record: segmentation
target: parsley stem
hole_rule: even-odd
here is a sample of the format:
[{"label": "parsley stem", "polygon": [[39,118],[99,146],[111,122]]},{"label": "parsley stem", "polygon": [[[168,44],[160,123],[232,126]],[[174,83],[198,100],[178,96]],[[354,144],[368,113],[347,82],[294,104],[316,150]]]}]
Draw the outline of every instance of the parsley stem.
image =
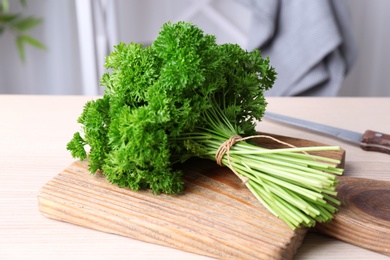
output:
[{"label": "parsley stem", "polygon": [[[312,154],[310,152],[337,150],[341,148],[334,146],[292,147],[273,149],[269,149],[243,141],[239,141],[232,146],[222,159],[222,163],[239,174],[249,179],[245,184],[252,193],[269,211],[283,220],[293,229],[303,226],[312,227],[317,221],[326,222],[331,220],[337,209],[334,205],[339,206],[340,202],[334,197],[337,193],[335,189],[337,184],[336,175],[342,174],[343,170],[336,167],[341,161]],[[197,131],[182,135],[181,139],[194,141],[204,150],[203,157],[214,160],[216,152],[223,143],[232,136],[238,135],[235,129],[222,113],[217,108],[207,117],[210,122],[210,128],[201,128]]]}]

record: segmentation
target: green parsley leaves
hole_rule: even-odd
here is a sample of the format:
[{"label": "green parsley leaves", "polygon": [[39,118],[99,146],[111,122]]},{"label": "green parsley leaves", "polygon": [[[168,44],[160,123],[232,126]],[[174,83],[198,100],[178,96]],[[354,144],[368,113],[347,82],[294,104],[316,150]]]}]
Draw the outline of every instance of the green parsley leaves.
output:
[{"label": "green parsley leaves", "polygon": [[[82,159],[88,158],[91,173],[101,170],[111,182],[123,187],[129,187],[133,189],[151,188],[155,193],[176,193],[184,191],[180,172],[172,171],[172,164],[177,161],[181,161],[195,155],[192,151],[199,153],[199,148],[189,147],[188,143],[178,138],[184,133],[192,132],[200,126],[209,128],[204,112],[211,108],[210,98],[214,99],[226,112],[228,120],[238,122],[237,128],[243,133],[254,133],[253,118],[261,118],[265,108],[263,91],[271,86],[275,77],[275,72],[268,64],[268,60],[263,60],[257,50],[251,53],[242,50],[239,46],[230,44],[218,45],[213,35],[205,35],[202,30],[189,23],[180,22],[176,24],[166,23],[154,43],[146,47],[136,43],[125,44],[120,42],[106,59],[105,67],[112,70],[101,77],[101,84],[106,87],[103,98],[87,103],[78,121],[82,126],[82,133],[77,133],[67,146],[73,156]],[[84,146],[90,146],[88,156]]]},{"label": "green parsley leaves", "polygon": [[[215,160],[221,145],[233,136],[246,136],[255,134],[255,121],[262,119],[266,106],[264,92],[272,86],[276,78],[276,73],[268,58],[263,59],[259,50],[248,52],[234,44],[217,44],[214,36],[205,34],[202,30],[190,23],[165,23],[153,44],[146,47],[136,43],[119,43],[106,59],[105,67],[110,71],[102,76],[101,83],[106,88],[102,98],[87,103],[78,121],[82,126],[82,131],[76,133],[67,146],[74,157],[89,160],[89,170],[93,173],[100,171],[114,184],[136,190],[149,188],[156,194],[161,193],[173,194],[184,192],[183,172],[173,169],[174,165],[195,156]],[[290,227],[313,226],[316,221],[329,221],[336,210],[337,200],[333,199],[337,182],[334,175],[343,172],[334,166],[337,162],[310,156],[305,149],[278,149],[274,151],[256,146],[245,140],[241,140],[230,148],[230,153],[222,156],[222,162],[245,180],[245,185],[271,212],[285,221]],[[339,149],[336,147],[322,147],[317,149]]]}]

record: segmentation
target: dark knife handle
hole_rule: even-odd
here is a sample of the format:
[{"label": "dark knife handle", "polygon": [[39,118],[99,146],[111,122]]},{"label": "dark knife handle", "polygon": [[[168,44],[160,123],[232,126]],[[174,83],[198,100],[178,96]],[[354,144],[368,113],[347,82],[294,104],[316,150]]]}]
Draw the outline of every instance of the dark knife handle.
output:
[{"label": "dark knife handle", "polygon": [[361,140],[361,148],[364,150],[371,151],[375,151],[390,154],[390,135],[375,131],[369,130],[367,130],[364,134]]}]

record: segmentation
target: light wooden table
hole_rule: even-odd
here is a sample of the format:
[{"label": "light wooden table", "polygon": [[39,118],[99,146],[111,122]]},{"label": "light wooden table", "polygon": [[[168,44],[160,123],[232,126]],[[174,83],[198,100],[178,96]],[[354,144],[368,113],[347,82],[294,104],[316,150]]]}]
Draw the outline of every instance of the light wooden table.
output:
[{"label": "light wooden table", "polygon": [[[87,259],[183,259],[208,259],[204,257],[161,246],[152,245],[124,237],[104,233],[49,219],[40,214],[37,205],[37,192],[42,186],[74,161],[66,149],[66,145],[74,133],[80,129],[75,120],[80,115],[83,105],[92,97],[72,96],[0,96],[0,259]],[[268,98],[268,110],[275,112],[362,132],[368,128],[375,130],[390,133],[390,98]],[[334,145],[339,145],[347,151],[346,176],[362,177],[390,181],[390,155],[364,151],[359,148],[330,138],[267,121],[258,124],[258,130],[266,132],[308,139]],[[306,238],[295,259],[388,259],[388,257],[318,234],[310,233]]]}]

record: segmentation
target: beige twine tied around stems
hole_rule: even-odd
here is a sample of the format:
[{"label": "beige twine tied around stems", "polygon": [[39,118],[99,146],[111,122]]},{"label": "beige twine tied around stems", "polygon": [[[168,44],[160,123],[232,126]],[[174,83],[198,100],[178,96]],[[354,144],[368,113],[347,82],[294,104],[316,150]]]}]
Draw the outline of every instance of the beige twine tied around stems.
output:
[{"label": "beige twine tied around stems", "polygon": [[221,144],[219,148],[217,150],[215,156],[216,161],[218,165],[223,166],[222,160],[224,155],[226,154],[229,165],[228,165],[235,175],[239,177],[243,182],[243,183],[247,183],[249,179],[246,177],[238,173],[234,170],[234,168],[231,163],[230,156],[230,150],[232,146],[238,142],[243,141],[250,139],[261,138],[267,138],[279,143],[287,146],[292,148],[296,148],[296,146],[280,140],[274,137],[267,135],[254,135],[246,137],[242,137],[238,135],[234,136],[231,136],[228,140]]}]

